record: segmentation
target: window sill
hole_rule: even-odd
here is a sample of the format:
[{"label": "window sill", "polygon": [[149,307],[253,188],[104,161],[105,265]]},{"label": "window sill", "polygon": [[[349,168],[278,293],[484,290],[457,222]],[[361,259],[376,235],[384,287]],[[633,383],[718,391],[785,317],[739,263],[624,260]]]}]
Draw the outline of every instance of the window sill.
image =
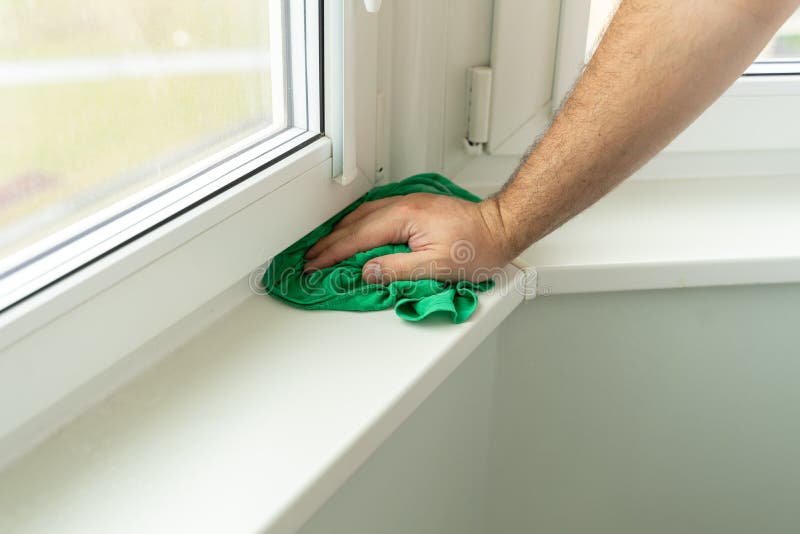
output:
[{"label": "window sill", "polygon": [[417,324],[403,322],[390,311],[366,314],[298,311],[265,297],[252,296],[171,355],[9,467],[0,480],[0,532],[41,532],[56,529],[60,532],[289,532],[303,523],[523,299],[513,286],[518,270],[507,267],[508,280],[482,296],[476,314],[461,326],[435,321]]},{"label": "window sill", "polygon": [[[668,288],[796,282],[800,280],[800,177],[772,176],[766,177],[698,178],[679,180],[628,180],[595,205],[531,247],[520,256],[522,260],[537,270],[538,295]],[[516,164],[515,158],[486,158],[475,159],[456,181],[480,193],[488,194],[500,186],[482,181],[485,176],[509,176]]]},{"label": "window sill", "polygon": [[345,188],[331,180],[331,148],[329,140],[322,138],[264,171],[139,239],[10,310],[0,316],[0,468],[92,404],[155,361],[151,353],[135,359],[130,354],[255,271],[259,265],[363,193],[369,186],[364,179]]}]

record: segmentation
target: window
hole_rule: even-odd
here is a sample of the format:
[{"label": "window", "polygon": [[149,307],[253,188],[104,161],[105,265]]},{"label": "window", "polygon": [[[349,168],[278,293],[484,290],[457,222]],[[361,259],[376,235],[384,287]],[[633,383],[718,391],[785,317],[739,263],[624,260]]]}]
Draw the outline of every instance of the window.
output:
[{"label": "window", "polygon": [[[746,72],[702,115],[636,175],[651,178],[800,175],[800,140],[791,129],[800,119],[800,15],[800,9],[784,25]],[[566,6],[567,17],[561,19],[560,48],[557,69],[562,75],[558,80],[554,102],[559,102],[571,86],[586,60],[590,57],[620,0],[593,0],[589,2],[562,0],[562,9]]]},{"label": "window", "polygon": [[341,137],[322,135],[325,109],[331,131],[341,131],[343,69],[322,65],[342,64],[342,3],[317,0],[209,0],[202,2],[139,0],[64,0],[60,2],[18,1],[0,3],[0,108],[4,121],[0,167],[0,310],[0,466],[142,370],[181,341],[251,295],[247,281],[262,263],[365,192],[369,185],[362,181],[343,187],[332,180],[335,153],[341,162]]},{"label": "window", "polygon": [[619,4],[621,0],[591,0],[590,2],[588,26],[587,37],[585,45],[585,59],[588,60],[592,56],[597,45],[602,35],[612,16]]},{"label": "window", "polygon": [[[800,74],[800,9],[787,20],[787,21],[770,41],[746,74]],[[586,47],[586,60],[590,58],[593,53],[608,22],[619,4],[620,0],[592,0],[590,6]]]},{"label": "window", "polygon": [[6,309],[233,186],[319,136],[322,131],[319,2],[295,0],[210,0],[206,2],[139,0],[70,0],[62,2],[4,2],[0,7],[0,113],[4,124],[0,154],[0,308]]},{"label": "window", "polygon": [[787,21],[768,44],[754,63],[745,74],[750,75],[765,75],[800,74],[800,10],[798,10]]}]

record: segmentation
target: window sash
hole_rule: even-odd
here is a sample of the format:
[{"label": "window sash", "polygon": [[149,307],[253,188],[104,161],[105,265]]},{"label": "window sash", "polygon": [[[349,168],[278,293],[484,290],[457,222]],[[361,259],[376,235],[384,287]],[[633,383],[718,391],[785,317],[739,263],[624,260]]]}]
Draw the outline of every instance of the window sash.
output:
[{"label": "window sash", "polygon": [[[791,131],[799,116],[800,75],[786,72],[797,67],[791,61],[762,59],[756,62],[705,112],[648,165],[647,176],[667,179],[676,177],[675,162],[680,161],[694,165],[697,157],[705,158],[700,171],[691,175],[700,178],[740,175],[739,157],[746,151],[756,167],[762,169],[761,175],[800,175],[797,159],[791,155],[800,149],[800,140]],[[590,13],[591,3],[578,0],[561,0],[561,13],[558,53],[556,60],[556,79],[551,103],[553,108],[557,107],[583,69],[590,38]],[[515,146],[521,154],[525,147]]]},{"label": "window sash", "polygon": [[159,227],[173,221],[194,207],[226,191],[319,138],[323,131],[322,63],[320,41],[322,12],[319,0],[269,0],[271,19],[273,94],[281,97],[273,99],[274,126],[263,129],[190,166],[15,253],[0,260],[0,313],[5,311]]}]

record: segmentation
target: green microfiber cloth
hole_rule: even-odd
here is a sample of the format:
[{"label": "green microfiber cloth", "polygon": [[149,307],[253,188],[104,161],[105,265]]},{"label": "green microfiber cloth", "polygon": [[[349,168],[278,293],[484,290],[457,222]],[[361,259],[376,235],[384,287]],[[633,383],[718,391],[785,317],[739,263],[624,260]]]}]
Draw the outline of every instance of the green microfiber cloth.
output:
[{"label": "green microfiber cloth", "polygon": [[417,321],[433,315],[446,315],[456,324],[467,320],[477,307],[477,292],[492,288],[493,280],[476,283],[467,281],[453,282],[431,280],[395,281],[386,285],[365,283],[362,278],[362,268],[371,259],[392,253],[411,252],[407,244],[393,244],[358,253],[335,265],[303,275],[304,253],[319,240],[327,235],[342,218],[365,202],[382,198],[419,192],[442,194],[477,202],[481,199],[438,174],[419,174],[398,182],[376,187],[276,256],[267,268],[262,280],[267,294],[295,307],[312,310],[317,309],[359,311],[376,311],[394,306],[397,315],[405,320]]}]

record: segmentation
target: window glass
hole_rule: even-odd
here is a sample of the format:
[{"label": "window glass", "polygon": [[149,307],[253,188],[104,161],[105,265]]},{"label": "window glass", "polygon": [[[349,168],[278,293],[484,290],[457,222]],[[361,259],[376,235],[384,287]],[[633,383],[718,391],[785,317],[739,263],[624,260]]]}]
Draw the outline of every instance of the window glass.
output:
[{"label": "window glass", "polygon": [[270,20],[274,2],[261,0],[5,0],[0,3],[0,115],[3,119],[0,154],[0,261],[30,244],[147,187],[231,143],[259,131],[283,128],[284,91],[275,87],[271,67],[275,67],[276,42],[280,43],[280,20]]},{"label": "window glass", "polygon": [[[786,61],[795,59],[800,62],[800,10],[798,10],[781,28],[757,58],[756,62],[768,62],[772,60]],[[587,60],[591,57],[601,36],[621,0],[591,0],[586,54]]]},{"label": "window glass", "polygon": [[782,27],[760,55],[758,60],[781,59],[779,60],[794,59],[800,60],[800,10],[798,10]]},{"label": "window glass", "polygon": [[612,16],[619,4],[621,0],[591,0],[587,34],[586,53],[587,62],[594,52],[596,47]]}]

